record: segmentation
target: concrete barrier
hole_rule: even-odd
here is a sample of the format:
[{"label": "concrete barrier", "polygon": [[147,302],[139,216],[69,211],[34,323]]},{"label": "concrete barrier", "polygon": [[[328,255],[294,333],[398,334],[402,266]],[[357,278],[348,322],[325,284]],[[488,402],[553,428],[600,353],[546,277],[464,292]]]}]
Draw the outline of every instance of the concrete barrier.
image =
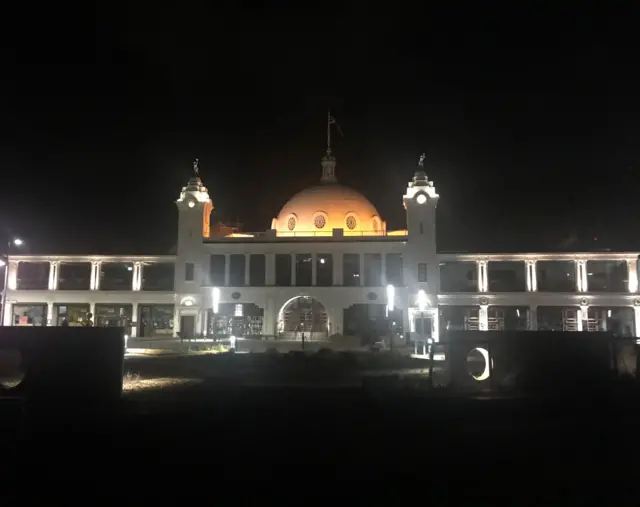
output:
[{"label": "concrete barrier", "polygon": [[122,391],[124,356],[124,329],[118,328],[62,327],[0,327],[0,353],[11,358],[18,350],[20,357],[20,373],[23,379],[17,386],[3,390],[5,395],[19,396],[31,401],[74,401],[104,403],[119,399]]}]

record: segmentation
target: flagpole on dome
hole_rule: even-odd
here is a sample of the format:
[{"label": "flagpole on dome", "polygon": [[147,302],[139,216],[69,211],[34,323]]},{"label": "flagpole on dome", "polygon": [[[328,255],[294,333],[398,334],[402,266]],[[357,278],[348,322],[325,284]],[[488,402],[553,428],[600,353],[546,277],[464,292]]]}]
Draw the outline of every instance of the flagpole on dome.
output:
[{"label": "flagpole on dome", "polygon": [[334,183],[337,181],[335,177],[335,170],[336,162],[335,157],[332,156],[331,143],[331,126],[335,125],[339,132],[341,132],[336,122],[335,118],[331,115],[330,110],[328,110],[327,123],[327,143],[326,154],[323,158],[322,161],[323,172],[321,180],[324,183]]}]

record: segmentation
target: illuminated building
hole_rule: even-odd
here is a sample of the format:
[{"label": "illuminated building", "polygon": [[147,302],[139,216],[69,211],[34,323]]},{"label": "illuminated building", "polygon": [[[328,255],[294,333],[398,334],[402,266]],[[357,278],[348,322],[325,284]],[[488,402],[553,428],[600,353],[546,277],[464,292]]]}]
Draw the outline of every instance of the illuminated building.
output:
[{"label": "illuminated building", "polygon": [[[189,335],[299,338],[302,332],[310,339],[328,339],[334,335],[386,334],[390,321],[398,337],[410,332],[413,339],[438,338],[448,329],[515,329],[608,330],[627,335],[640,336],[640,299],[637,276],[638,252],[598,253],[445,254],[436,252],[436,211],[439,195],[420,164],[399,201],[406,209],[406,230],[390,231],[376,207],[357,191],[337,184],[336,161],[329,148],[322,162],[321,182],[294,195],[271,221],[269,229],[256,233],[240,232],[209,222],[214,203],[199,177],[191,178],[176,200],[179,216],[177,251],[175,256],[10,256],[9,264],[7,306],[4,325],[56,325],[66,318],[72,325],[90,310],[97,325],[128,325],[132,336]],[[46,286],[35,286],[36,271]]]}]

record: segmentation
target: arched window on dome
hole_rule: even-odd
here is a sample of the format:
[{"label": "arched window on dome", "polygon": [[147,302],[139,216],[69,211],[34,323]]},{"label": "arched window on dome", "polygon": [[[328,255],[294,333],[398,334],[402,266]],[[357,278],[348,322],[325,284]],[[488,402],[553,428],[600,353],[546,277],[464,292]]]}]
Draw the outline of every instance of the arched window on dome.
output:
[{"label": "arched window on dome", "polygon": [[327,224],[327,217],[325,213],[319,212],[315,214],[314,213],[313,221],[314,227],[317,229],[324,229]]},{"label": "arched window on dome", "polygon": [[381,220],[378,216],[374,216],[372,222],[372,229],[375,234],[377,234],[381,232],[382,228]]},{"label": "arched window on dome", "polygon": [[345,222],[348,229],[350,230],[354,230],[357,226],[357,219],[355,215],[353,214],[348,214],[346,218]]},{"label": "arched window on dome", "polygon": [[295,229],[296,225],[296,220],[295,216],[290,216],[287,221],[287,227],[289,231],[293,231]]}]

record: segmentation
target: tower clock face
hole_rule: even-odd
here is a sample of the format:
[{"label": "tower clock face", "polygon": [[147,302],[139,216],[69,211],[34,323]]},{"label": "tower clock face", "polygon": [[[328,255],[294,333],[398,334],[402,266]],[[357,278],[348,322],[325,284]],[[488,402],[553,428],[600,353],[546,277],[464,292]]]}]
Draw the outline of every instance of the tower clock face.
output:
[{"label": "tower clock face", "polygon": [[195,200],[191,199],[189,199],[187,204],[189,208],[194,208],[196,204]]}]

